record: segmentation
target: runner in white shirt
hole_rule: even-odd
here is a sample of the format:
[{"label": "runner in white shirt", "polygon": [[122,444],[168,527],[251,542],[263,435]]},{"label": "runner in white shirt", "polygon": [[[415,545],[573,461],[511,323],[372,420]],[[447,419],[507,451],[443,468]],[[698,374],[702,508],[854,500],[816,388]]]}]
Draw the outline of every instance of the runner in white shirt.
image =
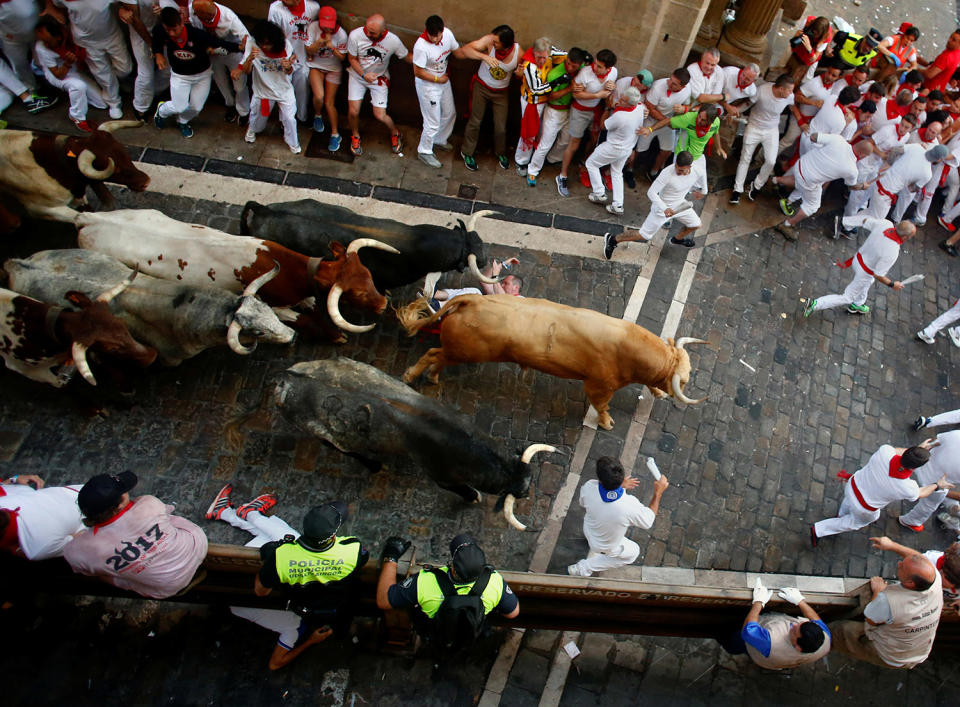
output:
[{"label": "runner in white shirt", "polygon": [[[902,220],[908,208],[915,202],[919,202],[913,220],[919,226],[925,225],[926,217],[933,194],[939,187],[945,165],[950,164],[955,169],[960,162],[947,146],[948,154],[943,160],[932,166],[930,180],[917,191],[902,189],[897,195],[897,200],[891,213],[891,218],[896,221]],[[928,151],[941,143],[940,138],[944,125],[938,121],[933,121],[910,134],[907,144],[918,144]],[[922,218],[918,217],[921,212],[920,207],[926,200],[926,206],[922,212]],[[951,197],[948,192],[944,204]]]},{"label": "runner in white shirt", "polygon": [[613,92],[618,76],[616,67],[617,57],[610,49],[604,49],[598,52],[593,63],[582,68],[573,82],[580,86],[581,90],[574,89],[568,124],[568,130],[570,139],[563,156],[560,174],[556,177],[558,190],[561,196],[569,196],[568,181],[568,170],[574,155],[577,151],[581,141],[597,115],[603,108],[602,102]]},{"label": "runner in white shirt", "polygon": [[[955,485],[960,483],[960,429],[939,434],[936,439],[937,444],[930,449],[930,461],[915,472],[915,479],[920,486],[936,482],[942,476]],[[941,489],[922,499],[908,512],[900,516],[899,521],[901,525],[917,532],[922,532],[924,524],[932,513],[949,497],[955,501],[960,496],[957,492]]]},{"label": "runner in white shirt", "polygon": [[67,29],[53,17],[48,15],[40,18],[36,30],[37,41],[34,50],[35,61],[41,67],[48,84],[68,93],[70,104],[68,115],[73,122],[82,132],[93,132],[87,121],[88,105],[101,110],[107,108],[100,87],[86,73],[86,65],[77,57],[76,52],[83,52],[72,44],[68,44]]},{"label": "runner in white shirt", "polygon": [[66,11],[65,16],[69,21],[74,43],[87,51],[86,62],[94,78],[104,91],[104,98],[108,106],[111,119],[122,119],[121,102],[118,77],[128,75],[134,67],[120,24],[111,9],[112,4],[130,5],[136,9],[138,0],[51,0],[53,5]]},{"label": "runner in white shirt", "polygon": [[307,30],[310,23],[317,19],[320,5],[314,0],[275,0],[270,4],[267,19],[283,29],[286,38],[290,43],[297,58],[291,78],[296,97],[297,106],[296,119],[302,122],[307,120],[309,101],[308,77],[309,71],[306,65],[306,45],[308,38]]},{"label": "runner in white shirt", "polygon": [[118,17],[122,23],[126,24],[130,40],[130,44],[137,67],[137,74],[134,85],[133,108],[138,119],[145,120],[158,90],[161,92],[169,87],[169,69],[157,70],[152,48],[152,38],[151,33],[159,18],[153,8],[173,7],[180,10],[174,0],[161,0],[158,4],[152,0],[138,0],[135,10],[131,5],[119,8]]},{"label": "runner in white shirt", "polygon": [[336,93],[342,81],[343,70],[342,63],[347,53],[347,33],[339,24],[336,10],[330,6],[324,6],[319,9],[318,20],[308,25],[307,65],[310,71],[310,83],[312,90],[315,115],[313,125],[314,132],[322,133],[325,127],[322,115],[325,110],[330,124],[330,134],[328,149],[332,152],[338,151],[341,144],[338,113],[335,104]]},{"label": "runner in white shirt", "polygon": [[604,256],[609,260],[619,243],[650,240],[659,229],[673,220],[680,222],[685,227],[670,240],[678,244],[703,223],[686,198],[691,191],[693,200],[703,199],[707,192],[706,172],[692,169],[693,157],[688,151],[684,150],[677,153],[673,164],[664,168],[650,186],[647,192],[647,196],[651,203],[650,211],[640,228],[632,232],[627,230],[618,235],[606,234],[604,238]]},{"label": "runner in white shirt", "polygon": [[[690,73],[684,68],[677,68],[670,77],[654,81],[645,98],[645,106],[647,113],[644,127],[651,127],[656,123],[672,116],[676,113],[686,112],[686,104],[690,96]],[[655,137],[658,141],[659,151],[647,176],[653,181],[673,151],[676,143],[676,132],[668,125],[648,135],[640,135],[635,149],[639,153],[645,152],[651,145]]]},{"label": "runner in white shirt", "polygon": [[715,46],[704,51],[699,61],[692,63],[686,67],[690,77],[690,85],[691,93],[689,99],[689,104],[723,103],[725,99],[724,94],[724,84],[725,78],[724,74],[719,68],[720,52]]},{"label": "runner in white shirt", "polygon": [[822,106],[829,101],[833,101],[845,84],[838,81],[841,74],[841,69],[831,62],[822,74],[803,82],[795,91],[795,101],[802,118],[791,120],[778,146],[778,152],[782,153],[793,146],[802,132],[809,132],[808,123]]},{"label": "runner in white shirt", "polygon": [[904,500],[916,500],[930,495],[940,488],[949,488],[953,485],[943,479],[922,488],[911,478],[915,469],[928,462],[932,438],[919,445],[905,449],[883,445],[872,455],[865,466],[849,477],[837,517],[819,521],[810,528],[811,544],[816,547],[819,540],[824,537],[865,527],[879,519],[881,510],[889,504]]},{"label": "runner in white shirt", "polygon": [[641,102],[642,96],[638,89],[631,87],[626,89],[614,108],[613,113],[604,121],[604,126],[607,131],[606,141],[598,145],[586,161],[585,165],[590,176],[592,192],[588,197],[592,203],[606,203],[606,192],[600,172],[601,167],[610,165],[610,171],[613,195],[612,202],[605,208],[609,213],[622,216],[624,195],[623,168],[636,143],[636,132],[642,125],[645,115],[645,109]]},{"label": "runner in white shirt", "polygon": [[[62,556],[64,547],[72,540],[73,535],[85,529],[77,502],[77,495],[82,485],[58,487],[45,487],[43,480],[34,475],[18,475],[0,484],[0,551],[9,552],[36,561]],[[31,481],[37,488],[30,486]]]},{"label": "runner in white shirt", "polygon": [[853,113],[847,107],[859,98],[859,91],[855,87],[845,86],[833,101],[828,100],[817,112],[815,116],[809,121],[809,132],[802,134],[800,142],[800,155],[805,154],[810,148],[809,134],[838,134],[849,142],[852,138],[857,128],[857,122]]},{"label": "runner in white shirt", "polygon": [[375,14],[367,18],[365,24],[349,33],[347,49],[349,62],[348,72],[348,90],[349,120],[352,133],[351,140],[351,151],[358,156],[363,154],[359,131],[359,112],[364,97],[369,90],[374,117],[386,126],[390,132],[392,152],[401,153],[403,142],[402,135],[386,111],[388,100],[388,90],[390,81],[389,66],[392,57],[412,63],[412,56],[397,35],[387,30],[383,15]]},{"label": "runner in white shirt", "polygon": [[445,27],[443,20],[437,15],[432,15],[425,21],[425,30],[416,41],[413,48],[413,68],[416,90],[423,120],[423,127],[418,147],[418,158],[427,165],[436,168],[442,166],[433,151],[435,147],[444,151],[452,151],[452,147],[448,142],[456,117],[456,110],[448,71],[448,63],[451,56],[464,57],[459,44],[451,30]]},{"label": "runner in white shirt", "polygon": [[870,191],[869,202],[863,211],[864,214],[877,218],[885,218],[896,200],[899,192],[904,188],[912,192],[918,190],[930,180],[933,165],[944,160],[950,154],[943,144],[926,151],[921,145],[906,144],[903,148],[903,154],[885,171],[880,174]]},{"label": "runner in white shirt", "polygon": [[602,457],[597,460],[597,479],[588,481],[580,488],[580,504],[585,510],[582,530],[591,550],[586,558],[567,567],[569,575],[589,577],[594,573],[631,564],[639,557],[640,547],[626,536],[627,530],[632,527],[647,529],[651,528],[655,520],[663,493],[669,485],[667,478],[661,475],[654,483],[654,493],[649,506],[644,506],[638,499],[626,492],[640,485],[638,480],[626,474],[621,464],[613,457]]},{"label": "runner in white shirt", "polygon": [[[931,345],[935,343],[935,338],[941,330],[960,319],[960,299],[957,299],[950,308],[937,317],[923,329],[917,332],[917,338]],[[956,410],[949,413],[944,413],[933,418],[927,418],[919,417],[914,428],[918,430],[929,425],[940,424],[955,424],[960,423],[960,410]],[[960,327],[950,327],[947,332],[954,345],[960,348]],[[935,423],[930,421],[933,419],[942,420]]]},{"label": "runner in white shirt", "polygon": [[874,130],[878,130],[888,124],[894,123],[898,123],[907,112],[907,108],[913,100],[911,91],[903,90],[897,94],[896,99],[887,97],[882,98],[877,104],[877,112],[872,122]]},{"label": "runner in white shirt", "polygon": [[[608,99],[608,104],[612,106],[617,104],[622,96],[624,91],[631,86],[641,92],[641,102],[646,116],[647,111],[645,101],[653,82],[653,74],[648,70],[642,69],[632,76],[626,76],[618,79],[613,92]],[[633,170],[633,166],[636,155],[636,150],[632,149],[623,170],[623,175],[626,186],[632,189],[636,186]],[[638,135],[635,145],[640,141]]]},{"label": "runner in white shirt", "polygon": [[724,99],[721,104],[726,112],[733,116],[737,116],[750,104],[756,100],[757,90],[756,80],[760,72],[759,66],[753,62],[742,68],[734,66],[722,67],[719,71],[723,79],[723,91]]},{"label": "runner in white shirt", "polygon": [[0,4],[0,46],[21,82],[32,90],[36,88],[35,78],[30,67],[30,51],[35,41],[34,31],[40,11],[40,7],[36,0],[8,0]]},{"label": "runner in white shirt", "polygon": [[[234,82],[230,77],[230,72],[243,61],[243,52],[237,53],[215,54],[210,57],[214,80],[225,102],[227,108],[224,118],[225,122],[245,121],[250,113],[249,91],[247,87],[247,77],[244,73]],[[228,7],[212,0],[193,0],[190,15],[191,24],[225,40],[237,43],[244,49],[250,34],[234,11]]]},{"label": "runner in white shirt", "polygon": [[[915,117],[911,116],[905,120],[887,124],[872,133],[869,137],[865,137],[864,141],[872,144],[874,148],[873,153],[864,157],[858,161],[858,183],[866,184],[871,183],[875,180],[891,149],[905,146],[908,142],[911,132],[916,125]],[[853,216],[861,210],[869,198],[870,192],[866,190],[850,192],[844,211],[844,216]],[[852,232],[845,229],[841,231],[846,238],[852,237]]]},{"label": "runner in white shirt", "polygon": [[796,117],[798,111],[795,105],[794,80],[790,74],[783,73],[779,76],[774,83],[762,85],[750,100],[752,105],[747,126],[744,132],[742,149],[738,165],[730,203],[739,203],[749,168],[758,145],[763,146],[763,163],[755,179],[751,183],[747,194],[751,202],[755,197],[755,193],[763,187],[775,167],[779,134],[780,116],[788,106]]},{"label": "runner in white shirt", "polygon": [[855,255],[844,262],[837,261],[839,268],[853,268],[853,278],[842,295],[829,295],[810,300],[804,311],[804,317],[808,317],[812,312],[846,305],[850,314],[868,314],[870,309],[865,302],[871,286],[877,281],[897,291],[903,289],[903,284],[890,278],[886,275],[899,256],[901,244],[910,239],[916,232],[916,226],[910,221],[900,222],[895,229],[893,223],[885,219],[876,219],[861,215],[842,218],[845,228],[865,227],[870,234]]},{"label": "runner in white shirt", "polygon": [[244,140],[249,143],[255,142],[257,133],[261,132],[265,126],[274,104],[277,105],[286,143],[295,154],[300,152],[296,118],[296,96],[290,77],[298,60],[291,43],[286,40],[282,28],[269,21],[257,21],[246,43],[243,62],[230,75],[236,81],[240,72],[252,74],[252,95],[250,120]]}]

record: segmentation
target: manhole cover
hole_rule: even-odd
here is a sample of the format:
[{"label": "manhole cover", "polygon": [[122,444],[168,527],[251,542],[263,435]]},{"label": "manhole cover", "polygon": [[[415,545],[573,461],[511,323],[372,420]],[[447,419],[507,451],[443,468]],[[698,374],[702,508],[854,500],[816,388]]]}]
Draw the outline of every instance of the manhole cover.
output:
[{"label": "manhole cover", "polygon": [[458,191],[458,197],[470,200],[475,199],[478,189],[478,187],[472,185],[460,184]]}]

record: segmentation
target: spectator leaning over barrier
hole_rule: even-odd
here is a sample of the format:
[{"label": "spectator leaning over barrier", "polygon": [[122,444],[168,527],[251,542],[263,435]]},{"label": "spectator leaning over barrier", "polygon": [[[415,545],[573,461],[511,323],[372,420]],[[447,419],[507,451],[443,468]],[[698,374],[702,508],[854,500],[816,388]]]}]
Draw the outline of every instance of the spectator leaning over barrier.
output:
[{"label": "spectator leaning over barrier", "polygon": [[77,495],[81,486],[46,487],[39,475],[21,474],[5,480],[0,487],[0,551],[12,554],[32,560],[42,560],[63,555],[64,548],[84,527],[77,503]]}]

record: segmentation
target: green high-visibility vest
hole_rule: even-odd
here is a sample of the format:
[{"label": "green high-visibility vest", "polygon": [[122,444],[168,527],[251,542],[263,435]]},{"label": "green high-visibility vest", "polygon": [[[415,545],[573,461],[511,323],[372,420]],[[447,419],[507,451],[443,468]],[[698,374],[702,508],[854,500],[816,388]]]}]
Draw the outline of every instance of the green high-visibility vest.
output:
[{"label": "green high-visibility vest", "polygon": [[[422,611],[429,618],[433,618],[445,598],[433,573],[428,571],[421,571],[417,577],[417,600]],[[496,571],[492,571],[487,585],[481,596],[485,613],[489,614],[499,603],[502,597],[504,586],[503,578]],[[454,584],[457,594],[466,595],[473,586],[474,582],[462,584]],[[442,567],[442,571],[449,574],[449,567]]]},{"label": "green high-visibility vest", "polygon": [[275,554],[277,575],[282,583],[292,585],[306,585],[314,583],[326,584],[338,581],[350,575],[357,566],[362,545],[355,537],[341,537],[329,549],[319,552],[308,550],[298,543],[284,543],[278,547]]},{"label": "green high-visibility vest", "polygon": [[874,49],[864,55],[859,55],[855,47],[863,37],[851,34],[850,33],[840,49],[839,54],[840,58],[848,65],[854,68],[865,64],[877,54],[877,50]]}]

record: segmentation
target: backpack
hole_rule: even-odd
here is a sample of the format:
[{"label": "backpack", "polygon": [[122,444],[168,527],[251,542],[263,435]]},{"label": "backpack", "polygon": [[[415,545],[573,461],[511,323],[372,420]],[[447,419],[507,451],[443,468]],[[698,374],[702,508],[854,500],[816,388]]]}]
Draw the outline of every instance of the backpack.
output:
[{"label": "backpack", "polygon": [[457,593],[455,586],[447,573],[434,567],[428,570],[435,576],[444,598],[431,623],[431,642],[438,655],[448,655],[471,646],[484,631],[486,624],[486,614],[481,597],[488,584],[492,569],[486,566],[467,594],[463,595]]}]

